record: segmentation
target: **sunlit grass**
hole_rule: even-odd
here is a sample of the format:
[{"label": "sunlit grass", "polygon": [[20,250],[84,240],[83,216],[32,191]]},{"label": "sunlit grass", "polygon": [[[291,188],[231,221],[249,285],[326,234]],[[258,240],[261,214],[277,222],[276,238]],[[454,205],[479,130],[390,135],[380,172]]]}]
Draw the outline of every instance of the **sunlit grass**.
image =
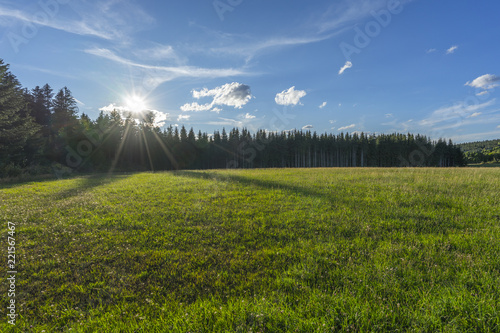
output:
[{"label": "sunlit grass", "polygon": [[[17,223],[18,282],[16,299],[20,316],[16,328],[21,331],[140,332],[378,332],[397,331],[434,332],[500,332],[500,198],[500,169],[299,169],[208,171],[191,171],[121,175],[112,177],[97,176],[23,184],[0,189],[0,216],[3,234],[2,257],[6,258],[7,220]],[[10,331],[5,318],[0,324],[1,331]],[[3,282],[0,292],[6,300],[6,286]]]}]

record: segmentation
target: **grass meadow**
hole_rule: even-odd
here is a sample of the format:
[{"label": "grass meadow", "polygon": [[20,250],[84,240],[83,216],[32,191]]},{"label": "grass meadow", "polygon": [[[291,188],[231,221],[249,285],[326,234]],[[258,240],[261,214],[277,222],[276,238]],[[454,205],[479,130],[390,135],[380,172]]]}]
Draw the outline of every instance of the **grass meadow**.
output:
[{"label": "grass meadow", "polygon": [[6,316],[8,285],[3,281],[0,332],[350,332],[500,332],[500,168],[437,169],[287,169],[188,171],[85,176],[68,179],[0,185],[1,255],[7,263],[7,221],[16,223],[16,302],[18,317],[15,326],[8,324]]}]

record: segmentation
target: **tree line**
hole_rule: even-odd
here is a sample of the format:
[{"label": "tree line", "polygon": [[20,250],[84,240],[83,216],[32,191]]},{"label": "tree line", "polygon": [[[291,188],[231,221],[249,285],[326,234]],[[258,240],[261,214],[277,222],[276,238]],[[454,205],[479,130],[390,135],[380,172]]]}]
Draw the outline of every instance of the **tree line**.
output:
[{"label": "tree line", "polygon": [[484,163],[493,162],[497,163],[500,162],[500,140],[486,140],[484,141],[465,143],[459,145],[464,153],[467,163]]},{"label": "tree line", "polygon": [[153,112],[145,112],[138,117],[131,114],[124,115],[116,110],[109,113],[101,112],[95,121],[85,114],[79,115],[77,105],[69,89],[65,87],[56,92],[47,84],[30,89],[24,88],[0,58],[0,176],[15,176],[22,172],[37,173],[82,171],[87,172],[132,171],[229,168],[270,168],[321,167],[385,167],[418,166],[448,167],[465,165],[464,156],[459,147],[443,140],[433,141],[426,136],[400,133],[373,135],[362,133],[319,134],[315,132],[298,130],[278,132],[258,131],[252,134],[246,128],[216,131],[212,134],[172,126],[162,129],[155,125]]}]

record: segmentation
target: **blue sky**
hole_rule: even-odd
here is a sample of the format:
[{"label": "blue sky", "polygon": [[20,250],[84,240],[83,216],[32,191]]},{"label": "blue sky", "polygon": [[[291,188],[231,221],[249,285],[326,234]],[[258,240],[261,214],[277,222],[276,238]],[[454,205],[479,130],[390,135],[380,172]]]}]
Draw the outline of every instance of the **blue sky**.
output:
[{"label": "blue sky", "polygon": [[500,138],[500,24],[498,20],[500,2],[491,0],[477,1],[385,0],[275,1],[245,0],[140,1],[124,0],[85,1],[71,0],[0,0],[0,55],[25,87],[32,88],[49,83],[55,91],[67,85],[78,102],[79,110],[95,118],[100,110],[154,109],[160,124],[183,125],[211,133],[216,129],[238,127],[276,131],[305,128],[320,132],[353,132],[378,133],[409,132],[425,134],[434,139],[441,137],[461,142]]}]

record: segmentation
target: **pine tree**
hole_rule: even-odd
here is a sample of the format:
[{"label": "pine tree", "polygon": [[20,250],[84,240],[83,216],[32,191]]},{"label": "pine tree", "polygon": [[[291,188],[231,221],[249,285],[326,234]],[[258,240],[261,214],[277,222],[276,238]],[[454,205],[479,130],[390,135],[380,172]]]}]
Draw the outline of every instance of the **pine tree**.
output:
[{"label": "pine tree", "polygon": [[75,150],[77,142],[83,138],[82,130],[78,121],[77,115],[78,109],[69,89],[65,86],[57,93],[52,102],[53,110],[51,121],[51,146],[49,155],[51,159],[62,163],[66,163],[67,147],[71,147]]},{"label": "pine tree", "polygon": [[52,99],[53,95],[52,90],[47,83],[42,89],[38,85],[30,92],[33,98],[32,115],[37,123],[47,128],[50,124],[52,103]]},{"label": "pine tree", "polygon": [[76,126],[78,124],[77,117],[78,108],[77,108],[75,99],[73,97],[70,90],[66,87],[64,87],[58,92],[54,98],[53,104],[52,127],[56,134],[61,135],[68,137],[75,134]]},{"label": "pine tree", "polygon": [[2,164],[6,164],[10,162],[24,166],[28,163],[24,150],[26,144],[29,138],[37,132],[39,128],[29,114],[27,108],[28,102],[25,98],[20,84],[16,77],[9,72],[9,66],[0,59],[0,160]]}]

